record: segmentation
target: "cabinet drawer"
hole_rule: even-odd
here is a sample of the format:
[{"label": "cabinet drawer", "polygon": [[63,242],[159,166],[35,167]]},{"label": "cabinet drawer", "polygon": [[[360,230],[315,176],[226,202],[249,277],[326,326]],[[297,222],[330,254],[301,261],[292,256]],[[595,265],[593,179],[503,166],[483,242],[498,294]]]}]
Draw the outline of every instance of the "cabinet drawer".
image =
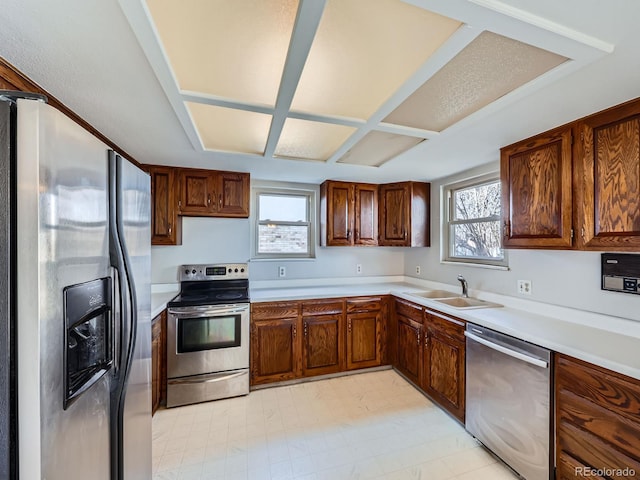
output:
[{"label": "cabinet drawer", "polygon": [[342,314],[344,311],[343,301],[339,300],[331,299],[332,300],[304,302],[302,304],[302,316],[309,316],[331,314]]},{"label": "cabinet drawer", "polygon": [[351,298],[347,299],[347,313],[351,313],[365,311],[375,311],[381,309],[383,300],[382,297],[363,297],[359,298]]},{"label": "cabinet drawer", "polygon": [[415,321],[422,323],[423,310],[421,306],[404,300],[396,299],[395,302],[395,311],[399,314],[405,316],[414,320]]},{"label": "cabinet drawer", "polygon": [[264,303],[251,304],[251,319],[254,320],[275,319],[297,317],[299,310],[299,302],[268,302]]},{"label": "cabinet drawer", "polygon": [[440,333],[461,341],[465,341],[464,330],[465,332],[465,323],[459,320],[448,317],[436,312],[426,310],[427,317],[427,321],[426,323],[427,327],[435,329]]},{"label": "cabinet drawer", "polygon": [[572,480],[586,478],[594,480],[605,480],[605,478],[594,473],[591,468],[585,465],[571,456],[561,452],[558,458],[556,476],[558,480]]}]

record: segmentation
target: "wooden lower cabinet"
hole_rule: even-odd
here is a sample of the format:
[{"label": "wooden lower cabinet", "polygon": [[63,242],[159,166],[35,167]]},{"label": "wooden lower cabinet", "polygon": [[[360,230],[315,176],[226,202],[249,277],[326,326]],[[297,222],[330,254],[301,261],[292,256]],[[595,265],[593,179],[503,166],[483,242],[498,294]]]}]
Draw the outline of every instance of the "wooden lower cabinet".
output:
[{"label": "wooden lower cabinet", "polygon": [[462,422],[465,420],[465,353],[466,349],[464,333],[465,327],[464,322],[443,315],[435,312],[425,311],[425,328],[422,378],[421,384],[426,393],[439,404]]},{"label": "wooden lower cabinet", "polygon": [[257,385],[381,365],[385,356],[384,350],[386,301],[385,297],[355,297],[357,298],[320,299],[284,302],[269,302],[253,303],[251,307],[251,385]]},{"label": "wooden lower cabinet", "polygon": [[423,356],[422,353],[421,341],[423,332],[423,310],[421,306],[399,299],[395,300],[396,348],[396,367],[401,372],[410,380],[418,386],[420,382]]},{"label": "wooden lower cabinet", "polygon": [[158,408],[166,400],[166,380],[167,382],[166,368],[166,310],[152,320],[152,380],[151,384],[152,394],[152,415]]},{"label": "wooden lower cabinet", "polygon": [[383,321],[384,301],[380,296],[370,298],[355,298],[347,300],[347,335],[347,363],[346,368],[350,370],[378,366],[382,364],[383,346]]},{"label": "wooden lower cabinet", "polygon": [[[640,398],[640,381],[564,355],[555,354],[555,392],[556,452],[557,479],[590,478],[625,479],[640,479]],[[601,471],[607,471],[600,477],[591,475]]]},{"label": "wooden lower cabinet", "polygon": [[251,383],[255,385],[266,383],[293,379],[299,376],[300,369],[300,343],[298,335],[299,323],[299,304],[295,302],[279,302],[273,303],[253,304],[251,308],[251,358],[250,369]]},{"label": "wooden lower cabinet", "polygon": [[344,370],[344,301],[331,299],[327,301],[302,302],[303,345],[302,354],[302,376],[308,376],[334,373]]}]

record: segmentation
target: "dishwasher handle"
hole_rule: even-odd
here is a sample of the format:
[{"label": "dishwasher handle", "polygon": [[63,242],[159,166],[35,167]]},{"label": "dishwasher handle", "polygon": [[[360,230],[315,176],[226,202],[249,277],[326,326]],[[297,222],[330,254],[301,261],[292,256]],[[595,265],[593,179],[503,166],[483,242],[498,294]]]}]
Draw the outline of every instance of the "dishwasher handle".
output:
[{"label": "dishwasher handle", "polygon": [[475,341],[487,347],[497,351],[535,366],[546,369],[550,365],[546,361],[518,352],[508,348],[489,341],[474,334],[468,331],[465,331],[465,336],[471,340]]}]

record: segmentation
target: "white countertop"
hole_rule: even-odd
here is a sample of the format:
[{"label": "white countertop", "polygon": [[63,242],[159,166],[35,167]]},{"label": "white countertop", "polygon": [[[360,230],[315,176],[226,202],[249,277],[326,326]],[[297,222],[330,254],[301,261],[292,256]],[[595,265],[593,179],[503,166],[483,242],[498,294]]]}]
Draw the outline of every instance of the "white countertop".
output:
[{"label": "white countertop", "polygon": [[389,294],[516,337],[558,352],[599,365],[640,380],[640,322],[632,320],[546,304],[501,295],[470,291],[471,296],[505,305],[497,308],[457,309],[441,303],[410,294],[428,289],[443,289],[458,292],[460,287],[426,281],[397,281],[399,277],[394,277],[388,282],[379,279],[369,283],[345,279],[342,285],[339,280],[324,279],[325,284],[318,280],[315,286],[306,281],[304,286],[297,286],[292,282],[286,286],[273,288],[274,282],[261,282],[258,288],[252,284],[250,295],[252,303],[257,302]]},{"label": "white countertop", "polygon": [[152,285],[151,294],[151,318],[152,320],[166,308],[167,303],[173,299],[179,292],[179,285],[175,284],[156,284]]}]

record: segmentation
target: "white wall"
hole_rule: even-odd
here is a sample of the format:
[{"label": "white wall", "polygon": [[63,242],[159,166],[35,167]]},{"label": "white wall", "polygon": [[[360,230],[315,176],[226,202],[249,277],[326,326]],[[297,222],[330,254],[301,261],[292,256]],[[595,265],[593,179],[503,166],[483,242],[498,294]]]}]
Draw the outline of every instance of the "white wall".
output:
[{"label": "white wall", "polygon": [[[532,295],[521,298],[638,320],[640,320],[640,296],[604,291],[600,290],[600,253],[579,251],[525,250],[507,250],[509,266],[508,271],[441,263],[441,186],[492,171],[497,172],[500,165],[496,163],[432,183],[432,224],[431,247],[408,249],[405,255],[405,275],[446,283],[459,287],[456,277],[460,273],[468,280],[469,288],[519,297],[516,287],[519,279],[532,281]],[[414,271],[417,265],[421,266],[421,275],[417,276]]]}]

